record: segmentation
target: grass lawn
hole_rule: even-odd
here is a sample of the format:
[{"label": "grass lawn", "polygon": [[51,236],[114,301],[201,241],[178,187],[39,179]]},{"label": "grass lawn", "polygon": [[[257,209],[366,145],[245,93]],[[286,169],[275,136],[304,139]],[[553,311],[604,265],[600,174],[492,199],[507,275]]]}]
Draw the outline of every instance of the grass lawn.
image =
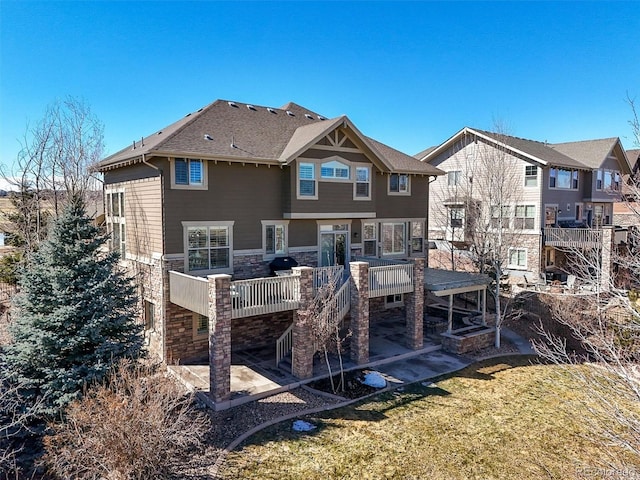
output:
[{"label": "grass lawn", "polygon": [[[310,433],[292,432],[292,421],[285,422],[256,434],[229,456],[220,473],[224,479],[483,479],[604,478],[607,472],[598,462],[602,454],[588,438],[587,427],[570,405],[588,396],[573,385],[569,375],[557,366],[532,364],[535,360],[525,357],[510,357],[486,361],[439,380],[430,386],[415,384],[407,387],[401,392],[388,392],[343,409],[304,418],[318,427]],[[628,464],[640,478],[640,458],[625,458]]]}]

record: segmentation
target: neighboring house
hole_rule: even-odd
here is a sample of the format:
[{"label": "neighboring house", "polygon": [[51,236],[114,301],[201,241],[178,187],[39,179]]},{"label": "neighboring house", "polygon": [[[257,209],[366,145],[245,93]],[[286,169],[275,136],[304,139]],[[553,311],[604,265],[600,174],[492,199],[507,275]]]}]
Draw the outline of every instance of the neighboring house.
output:
[{"label": "neighboring house", "polygon": [[631,166],[631,175],[625,176],[622,191],[622,202],[614,204],[614,225],[623,227],[640,226],[640,149],[634,150],[626,150],[627,157]]},{"label": "neighboring house", "polygon": [[[253,290],[268,281],[239,282],[271,276],[270,264],[274,259],[291,257],[297,264],[336,272],[348,269],[355,256],[378,257],[381,262],[426,257],[426,229],[429,182],[441,171],[363,135],[346,115],[329,119],[293,103],[273,108],[219,100],[105,158],[97,167],[104,175],[106,218],[113,248],[118,249],[138,280],[149,345],[166,363],[206,358],[228,369],[227,342],[234,348],[275,344],[284,335],[290,335],[294,314],[291,309],[273,314],[259,307]],[[271,298],[278,295],[293,306],[299,287],[280,277],[270,277]],[[226,332],[207,334],[216,317],[215,329],[221,325],[220,316],[229,315],[235,319]],[[220,310],[221,288],[216,281],[233,282],[226,289],[228,312]],[[391,302],[403,301],[390,292]],[[224,385],[217,396],[225,398]]]},{"label": "neighboring house", "polygon": [[507,269],[515,276],[527,276],[529,281],[538,281],[544,274],[569,269],[567,251],[573,248],[590,248],[607,243],[607,239],[612,237],[611,229],[601,228],[613,225],[613,205],[621,199],[622,177],[630,173],[629,161],[618,138],[613,138],[554,144],[529,140],[465,127],[442,144],[415,155],[420,160],[446,171],[447,175],[439,178],[432,184],[428,232],[430,239],[443,239],[463,246],[468,240],[469,228],[473,228],[474,220],[466,210],[469,201],[482,203],[482,198],[456,199],[455,190],[471,191],[471,185],[487,173],[478,168],[480,158],[502,157],[505,165],[518,188],[513,205],[504,206],[503,220],[511,231],[518,233],[518,243],[510,249]]}]

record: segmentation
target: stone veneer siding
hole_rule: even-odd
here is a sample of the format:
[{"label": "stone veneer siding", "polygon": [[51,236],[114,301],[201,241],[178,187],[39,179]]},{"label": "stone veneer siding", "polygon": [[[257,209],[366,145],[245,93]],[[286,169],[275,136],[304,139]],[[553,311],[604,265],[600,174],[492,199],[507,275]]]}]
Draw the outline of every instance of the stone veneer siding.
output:
[{"label": "stone veneer siding", "polygon": [[293,311],[287,311],[274,314],[233,319],[231,325],[231,335],[232,349],[236,349],[240,350],[252,347],[272,346],[275,353],[275,342],[290,325],[293,321]]},{"label": "stone veneer siding", "polygon": [[368,297],[369,293],[369,264],[365,262],[353,262],[350,264],[351,270],[351,320],[350,324],[352,332],[351,343],[351,359],[358,364],[368,363],[369,357],[369,322],[370,302]]}]

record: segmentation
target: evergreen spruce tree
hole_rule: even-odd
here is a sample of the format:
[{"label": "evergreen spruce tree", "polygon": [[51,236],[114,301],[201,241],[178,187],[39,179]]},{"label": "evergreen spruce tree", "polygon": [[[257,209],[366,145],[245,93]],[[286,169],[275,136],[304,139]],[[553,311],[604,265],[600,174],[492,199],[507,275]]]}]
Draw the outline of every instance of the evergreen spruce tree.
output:
[{"label": "evergreen spruce tree", "polygon": [[134,319],[136,298],[131,279],[118,269],[118,252],[104,252],[105,238],[86,215],[83,200],[74,197],[69,203],[55,223],[49,236],[35,253],[20,277],[20,292],[14,302],[14,321],[11,328],[13,341],[5,351],[6,366],[19,386],[23,395],[36,414],[50,416],[59,414],[68,403],[80,396],[86,387],[103,379],[114,363],[123,357],[136,357],[140,355],[143,342],[142,327]]}]

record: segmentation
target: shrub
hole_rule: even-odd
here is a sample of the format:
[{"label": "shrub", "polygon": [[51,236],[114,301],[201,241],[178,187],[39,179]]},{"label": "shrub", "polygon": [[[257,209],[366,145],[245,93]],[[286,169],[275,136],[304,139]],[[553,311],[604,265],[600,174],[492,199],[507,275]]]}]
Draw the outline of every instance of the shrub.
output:
[{"label": "shrub", "polygon": [[45,438],[45,461],[51,472],[61,478],[88,479],[104,478],[121,480],[159,478],[169,478],[177,458],[189,448],[199,447],[207,428],[207,417],[193,408],[193,394],[188,394],[171,378],[149,367],[127,361],[122,363],[106,383],[88,390],[83,398],[70,404],[62,423],[51,426],[55,433]]}]

